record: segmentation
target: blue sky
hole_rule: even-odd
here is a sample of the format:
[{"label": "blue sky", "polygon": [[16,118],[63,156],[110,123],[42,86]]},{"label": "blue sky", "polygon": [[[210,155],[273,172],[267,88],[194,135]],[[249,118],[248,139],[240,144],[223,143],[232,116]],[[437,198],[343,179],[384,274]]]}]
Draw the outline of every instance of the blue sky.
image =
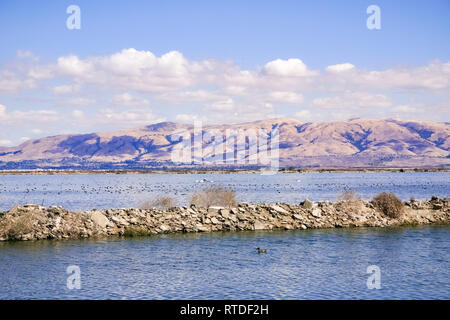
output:
[{"label": "blue sky", "polygon": [[[0,132],[0,145],[16,144],[26,139],[65,132],[85,132],[128,128],[159,120],[189,121],[200,119],[206,122],[236,122],[276,116],[296,117],[306,121],[326,121],[341,120],[351,117],[395,117],[420,120],[449,121],[450,51],[450,1],[180,1],[18,1],[0,0],[0,120],[4,125]],[[373,3],[381,8],[381,30],[369,30],[366,26],[366,8]],[[81,30],[66,29],[67,8],[72,3],[81,8]]]}]

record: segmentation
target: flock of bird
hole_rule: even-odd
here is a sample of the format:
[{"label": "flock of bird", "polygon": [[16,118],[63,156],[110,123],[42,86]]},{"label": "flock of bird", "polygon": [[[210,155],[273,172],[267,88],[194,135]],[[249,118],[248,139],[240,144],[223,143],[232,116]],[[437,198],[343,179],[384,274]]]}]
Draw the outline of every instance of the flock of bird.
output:
[{"label": "flock of bird", "polygon": [[[331,178],[318,175],[297,175],[292,177],[282,174],[264,177],[257,174],[227,175],[177,175],[169,177],[165,175],[126,175],[118,177],[114,175],[87,175],[71,176],[63,175],[41,176],[10,176],[0,179],[0,210],[7,209],[15,204],[28,203],[34,203],[47,205],[58,204],[74,210],[83,210],[104,205],[108,207],[132,207],[152,198],[162,195],[172,196],[181,205],[185,204],[188,198],[194,191],[199,190],[211,185],[215,185],[236,191],[238,201],[252,202],[288,202],[295,203],[306,198],[313,200],[335,200],[339,193],[350,188],[365,193],[369,191],[373,192],[392,191],[396,192],[405,190],[409,197],[425,198],[425,194],[448,190],[450,183],[430,180],[410,181],[406,183],[402,180],[390,179],[374,180],[354,177],[350,179],[337,176]],[[417,194],[409,194],[411,189]]]}]

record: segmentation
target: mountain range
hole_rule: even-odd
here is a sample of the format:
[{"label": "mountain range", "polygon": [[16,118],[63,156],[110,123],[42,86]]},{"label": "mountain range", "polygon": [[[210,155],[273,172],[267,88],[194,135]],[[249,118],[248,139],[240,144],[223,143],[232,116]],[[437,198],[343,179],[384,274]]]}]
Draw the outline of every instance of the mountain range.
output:
[{"label": "mountain range", "polygon": [[[204,132],[211,130],[223,132],[227,130],[249,130],[271,132],[279,130],[279,167],[312,168],[446,168],[450,167],[450,124],[418,121],[354,119],[346,121],[314,123],[304,122],[287,118],[278,118],[238,124],[206,126],[202,128]],[[149,169],[183,167],[189,168],[256,167],[250,164],[228,165],[204,163],[195,164],[173,162],[171,155],[174,149],[181,143],[179,139],[172,139],[175,132],[194,132],[194,126],[171,122],[163,122],[139,128],[114,132],[57,135],[34,140],[29,140],[16,147],[0,147],[0,170],[49,168],[72,169]],[[265,150],[249,148],[247,157],[256,157]],[[204,149],[213,141],[203,141]],[[226,137],[221,143],[228,146]]]}]

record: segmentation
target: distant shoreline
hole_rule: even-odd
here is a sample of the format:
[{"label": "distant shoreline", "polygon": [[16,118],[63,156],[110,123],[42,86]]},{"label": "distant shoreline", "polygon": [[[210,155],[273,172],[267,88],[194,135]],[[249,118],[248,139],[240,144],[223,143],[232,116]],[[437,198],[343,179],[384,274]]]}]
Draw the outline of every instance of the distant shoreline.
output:
[{"label": "distant shoreline", "polygon": [[[32,169],[28,170],[0,170],[0,175],[48,175],[79,174],[208,174],[221,173],[225,174],[238,173],[258,173],[265,172],[264,170],[250,169],[167,169],[163,170],[153,169],[146,169],[138,170],[134,169],[126,170],[74,170],[64,169],[60,170],[56,169]],[[276,172],[279,173],[295,173],[326,172],[450,172],[450,168],[306,168],[302,169],[281,169]]]}]

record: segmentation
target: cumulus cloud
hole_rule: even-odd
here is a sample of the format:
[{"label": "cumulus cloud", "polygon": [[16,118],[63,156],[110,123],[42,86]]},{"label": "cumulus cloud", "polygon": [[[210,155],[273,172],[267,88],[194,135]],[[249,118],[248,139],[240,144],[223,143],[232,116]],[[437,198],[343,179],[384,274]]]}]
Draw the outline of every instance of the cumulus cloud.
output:
[{"label": "cumulus cloud", "polygon": [[38,59],[38,57],[34,55],[31,51],[27,50],[18,50],[16,53],[17,58],[22,59],[30,59],[34,61],[37,61]]},{"label": "cumulus cloud", "polygon": [[89,98],[79,97],[75,97],[77,98],[73,98],[65,100],[65,104],[71,106],[87,106],[96,104],[97,101],[95,99]]},{"label": "cumulus cloud", "polygon": [[183,97],[182,91],[186,99],[211,99],[209,95],[214,94],[247,95],[259,90],[266,91],[313,91],[318,88],[330,88],[334,90],[348,90],[352,88],[390,89],[412,89],[419,88],[431,90],[448,88],[450,84],[450,62],[444,63],[434,61],[424,66],[405,68],[394,68],[383,70],[369,70],[359,69],[349,62],[327,66],[324,71],[310,69],[300,58],[276,59],[265,64],[261,69],[243,70],[232,62],[209,59],[198,61],[189,60],[177,51],[172,51],[158,57],[150,51],[129,48],[110,55],[83,58],[73,55],[59,57],[55,63],[45,64],[33,63],[23,70],[0,70],[0,91],[12,92],[21,89],[34,89],[37,83],[49,79],[73,80],[72,88],[67,84],[54,86],[55,94],[69,93],[83,84],[91,84],[106,89],[127,92],[136,91],[158,93],[162,99],[171,99],[171,95]]},{"label": "cumulus cloud", "polygon": [[313,113],[308,110],[303,110],[296,112],[293,116],[299,120],[304,122],[313,120]]},{"label": "cumulus cloud", "polygon": [[74,55],[69,56],[61,57],[57,59],[56,70],[59,74],[67,76],[85,78],[89,77],[89,76],[94,70],[93,62],[89,60],[82,60],[78,58],[78,57]]},{"label": "cumulus cloud", "polygon": [[311,75],[311,73],[301,59],[292,58],[287,60],[277,59],[268,63],[264,67],[264,71],[269,75],[285,77],[298,77]]},{"label": "cumulus cloud", "polygon": [[101,123],[116,124],[122,127],[131,127],[149,124],[162,121],[166,119],[161,117],[157,117],[151,110],[147,109],[136,109],[124,111],[118,111],[111,108],[101,109],[94,117],[97,123]]},{"label": "cumulus cloud", "polygon": [[179,114],[175,116],[175,121],[188,124],[192,124],[196,121],[200,121],[205,123],[211,120],[209,117],[196,115],[197,114]]},{"label": "cumulus cloud", "polygon": [[158,95],[157,98],[161,100],[177,103],[194,102],[198,102],[215,101],[227,98],[222,94],[205,90],[191,90],[193,91],[187,90],[189,91],[182,91],[170,92]]},{"label": "cumulus cloud", "polygon": [[344,64],[339,64],[333,65],[326,67],[326,71],[336,73],[348,71],[356,68],[355,67],[353,64],[347,63],[342,63]]},{"label": "cumulus cloud", "polygon": [[210,105],[207,106],[207,109],[211,110],[220,111],[229,111],[233,109],[234,107],[234,103],[233,99],[229,98],[224,100],[218,101],[215,102]]},{"label": "cumulus cloud", "polygon": [[61,85],[53,87],[52,90],[53,93],[59,95],[69,94],[73,94],[79,92],[80,90],[80,85],[74,84],[76,85]]},{"label": "cumulus cloud", "polygon": [[8,93],[12,93],[17,92],[21,89],[32,89],[36,87],[36,83],[35,79],[27,78],[22,77],[18,74],[9,70],[2,70],[0,73],[0,92]]},{"label": "cumulus cloud", "polygon": [[146,99],[137,98],[133,96],[129,93],[122,93],[124,94],[119,94],[114,96],[112,99],[112,103],[117,106],[127,106],[125,107],[134,106],[144,106],[149,105],[149,101]]},{"label": "cumulus cloud", "polygon": [[54,122],[60,120],[60,115],[57,111],[51,110],[35,110],[25,111],[15,110],[9,112],[5,105],[0,105],[0,120],[3,125],[8,125],[15,124],[22,125],[26,122],[34,122],[32,123],[41,122]]},{"label": "cumulus cloud", "polygon": [[[450,91],[450,62],[433,61],[425,65],[374,70],[361,69],[349,62],[335,64],[314,70],[299,58],[277,59],[247,70],[232,62],[209,59],[197,61],[189,59],[176,50],[157,56],[150,51],[128,48],[108,55],[85,57],[73,55],[62,56],[49,63],[42,63],[29,52],[24,51],[18,54],[20,66],[12,64],[0,70],[0,97],[7,96],[8,106],[12,97],[26,101],[30,107],[22,109],[0,106],[0,120],[2,124],[19,124],[30,123],[34,128],[34,121],[59,123],[62,118],[61,112],[70,117],[73,124],[97,132],[96,123],[130,127],[156,121],[170,115],[171,119],[186,121],[195,117],[208,118],[210,122],[237,122],[254,120],[289,111],[287,115],[305,119],[318,119],[317,110],[321,111],[321,120],[331,120],[349,115],[356,116],[374,115],[387,116],[403,113],[413,114],[415,110],[434,110],[426,117],[440,119],[448,115],[447,108],[439,100],[448,100]],[[38,107],[33,104],[34,99],[41,106],[49,102],[50,106]],[[296,104],[306,108],[295,113]],[[89,106],[89,110],[72,110],[84,106]],[[52,97],[41,97],[42,92]],[[150,101],[154,112],[148,108]],[[121,106],[129,107],[125,111]],[[423,107],[416,107],[419,102]]]},{"label": "cumulus cloud", "polygon": [[13,141],[12,141],[8,139],[0,139],[0,146],[6,147],[11,146],[13,146]]},{"label": "cumulus cloud", "polygon": [[295,92],[283,91],[274,91],[276,92],[271,92],[269,95],[269,100],[273,102],[288,103],[299,103],[303,102],[304,98],[303,95]]},{"label": "cumulus cloud", "polygon": [[318,108],[341,109],[343,110],[348,109],[381,108],[388,107],[392,106],[392,102],[387,96],[380,94],[374,94],[363,92],[347,92],[342,95],[338,96],[325,97],[317,98],[313,99],[312,104],[313,106]]},{"label": "cumulus cloud", "polygon": [[81,110],[73,110],[71,114],[73,118],[78,119],[80,119],[84,117],[84,112]]},{"label": "cumulus cloud", "polygon": [[31,129],[30,132],[31,133],[34,135],[38,135],[43,133],[43,130],[36,128],[35,129]]}]

